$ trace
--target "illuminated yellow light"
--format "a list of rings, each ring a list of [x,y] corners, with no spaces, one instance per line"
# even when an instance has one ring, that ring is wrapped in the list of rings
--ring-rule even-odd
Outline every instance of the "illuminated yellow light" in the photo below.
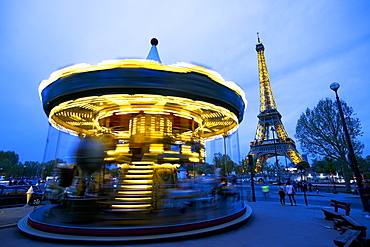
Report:
[[[180,158],[170,157],[165,157],[162,159],[169,160],[180,160]]]
[[[141,205],[112,205],[113,208],[142,208],[149,207],[152,205],[148,204],[143,204]]]
[[[151,133],[151,136],[150,134],[151,138],[162,138],[163,137],[163,133],[157,133],[159,134],[154,133]]]
[[[171,150],[167,150],[162,153],[169,154],[180,154],[180,152]]]
[[[115,198],[115,200],[122,201],[145,201],[153,199],[150,197],[143,197],[141,198]]]
[[[150,170],[153,166],[154,165],[148,166],[141,166],[137,165],[131,166],[130,164],[129,168],[132,169],[141,169],[145,171],[149,171],[149,168]]]
[[[115,151],[111,150],[107,151],[107,154],[110,155],[115,155],[117,153]]]
[[[199,158],[194,158],[193,157],[189,158],[189,161],[192,162],[196,163],[199,162]]]
[[[124,177],[131,178],[151,178],[154,176],[152,175],[132,175],[128,174]]]
[[[163,153],[164,150],[162,149],[164,149],[163,144],[150,144],[149,151],[151,153]]]
[[[115,152],[122,153],[126,153],[130,151],[129,144],[118,144],[116,148]]]
[[[150,173],[154,171],[150,170],[132,170],[132,169],[126,172],[131,173]]]
[[[184,154],[191,154],[192,153],[191,150],[191,146],[186,145],[182,145],[181,148],[181,152]]]
[[[168,168],[177,167],[181,166],[178,164],[166,163],[162,163],[164,164],[159,164],[161,165],[157,164],[156,163],[155,168]]]
[[[120,188],[129,189],[151,189],[152,187],[152,185],[121,185]]]
[[[150,165],[155,164],[152,162],[138,161],[133,161],[132,164],[135,165],[147,165],[145,164]]]
[[[118,167],[122,169],[123,168],[128,168],[129,166],[129,164],[125,163],[121,164],[117,164]]]
[[[149,184],[153,182],[153,180],[123,180],[124,183],[129,183],[127,184],[131,183],[134,184],[138,183],[141,184],[139,183],[145,184]]]
[[[49,122],[56,128],[62,131],[75,135],[79,133],[90,135],[97,133],[111,133],[110,129],[104,126],[99,126],[99,119],[112,115],[118,112],[124,113],[134,112],[138,113],[142,110],[147,114],[167,114],[171,113],[183,118],[187,118],[197,123],[198,127],[192,131],[191,130],[181,133],[181,137],[184,141],[189,140],[195,133],[201,133],[202,129],[205,140],[209,140],[221,137],[225,132],[231,134],[238,128],[238,120],[235,114],[232,113],[224,108],[216,106],[206,102],[189,100],[185,98],[155,95],[129,95],[121,94],[121,101],[127,103],[118,105],[109,100],[109,95],[86,97],[61,103],[61,104],[53,108],[49,116]],[[82,113],[76,114],[82,120],[78,121],[66,121],[64,118],[75,115],[69,112],[81,108],[85,108],[87,104],[89,109],[93,109],[93,106],[99,106],[99,112],[92,112],[88,114]],[[152,138],[162,138],[165,130],[168,135],[172,133],[172,123],[167,119],[167,127],[160,127],[160,131],[156,131],[152,132]],[[113,132],[112,134],[129,139],[131,134],[136,134],[136,118],[130,125],[130,131],[121,131]],[[214,120],[204,113],[209,111],[209,115],[215,117],[222,116],[222,121],[218,120]],[[152,105],[141,105],[146,102],[154,104]],[[121,152],[129,152],[128,147]],[[139,127],[144,123],[137,123]],[[146,131],[143,127],[140,131]],[[102,101],[106,103],[101,105]],[[170,105],[165,105],[170,102]],[[208,132],[207,128],[211,129]],[[164,109],[157,109],[161,107]]]
[[[124,212],[126,211],[131,213],[132,212],[140,212],[149,210],[149,208],[138,208],[140,209],[134,208],[112,208],[113,211],[117,211]]]
[[[153,193],[150,191],[118,191],[119,194],[132,195],[138,195],[149,194]]]

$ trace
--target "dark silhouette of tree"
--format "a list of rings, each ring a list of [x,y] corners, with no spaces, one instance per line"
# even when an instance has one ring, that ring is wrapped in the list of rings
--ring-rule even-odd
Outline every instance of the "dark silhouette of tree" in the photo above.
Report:
[[[295,136],[300,143],[303,151],[312,155],[331,158],[339,162],[346,182],[346,187],[349,192],[350,190],[350,186],[349,181],[351,176],[350,175],[347,168],[350,165],[347,160],[348,148],[345,136],[343,130],[342,122],[339,113],[336,101],[327,98],[319,101],[317,105],[312,110],[308,108],[304,113],[302,113],[297,123]],[[357,155],[361,154],[364,146],[357,138],[363,135],[361,128],[360,120],[354,116],[355,114],[352,108],[350,107],[342,100],[341,102],[343,111],[354,150]]]
[[[15,179],[24,177],[29,178],[40,177],[45,178],[46,176],[50,176],[58,163],[63,163],[62,159],[51,160],[47,162],[43,163],[32,161],[27,161],[23,163],[19,162],[19,155],[12,151],[0,151],[0,169],[0,175],[3,176],[3,175],[8,179],[13,178]]]
[[[17,154],[13,151],[0,151],[0,168],[2,168],[2,174],[5,174],[6,177],[17,176],[17,177],[21,175],[23,171],[23,165],[21,168],[21,164],[19,162],[19,155]]]
[[[334,173],[337,171],[341,171],[341,166],[339,162],[329,157],[325,157],[321,160],[314,160],[312,166],[312,168],[315,172],[329,174]],[[342,171],[341,174],[343,174]]]
[[[360,172],[364,174],[364,178],[366,179],[370,179],[370,155],[369,155],[365,157],[367,158],[357,157]]]
[[[41,164],[41,168],[40,173],[43,178],[45,178],[47,176],[51,176],[53,174],[53,170],[55,169],[57,164],[60,163],[64,163],[64,161],[63,160],[58,158],[59,159],[53,160],[51,160],[47,162]]]
[[[233,169],[235,164],[234,163],[230,158],[228,155],[224,155],[220,153],[216,153],[214,154],[213,163],[214,163],[216,168],[221,168],[221,174],[222,176],[226,176],[231,173]]]
[[[25,167],[24,172],[24,176],[28,178],[39,177],[40,177],[41,173],[42,166],[41,165],[39,162],[30,161],[26,161],[25,163],[24,161],[23,167]]]

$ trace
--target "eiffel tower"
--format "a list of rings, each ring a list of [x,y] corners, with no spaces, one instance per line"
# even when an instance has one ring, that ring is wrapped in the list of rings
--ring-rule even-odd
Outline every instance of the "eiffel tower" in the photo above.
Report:
[[[259,75],[260,85],[260,113],[257,117],[259,119],[255,138],[250,147],[251,147],[249,154],[257,158],[257,169],[262,163],[275,156],[284,156],[290,159],[291,162],[295,165],[304,160],[299,152],[297,151],[295,143],[288,135],[281,120],[282,116],[277,109],[272,90],[265,60],[264,51],[265,49],[258,35],[258,42],[256,45],[256,49],[258,56]],[[278,169],[280,167],[276,164]]]

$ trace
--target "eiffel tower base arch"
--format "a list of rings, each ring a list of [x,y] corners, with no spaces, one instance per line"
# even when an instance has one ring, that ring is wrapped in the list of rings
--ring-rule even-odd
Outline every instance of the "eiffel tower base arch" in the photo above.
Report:
[[[256,158],[257,162],[256,160],[257,169],[265,162],[269,159],[276,156],[283,156],[287,158],[295,165],[304,160],[300,154],[297,150],[294,143],[279,143],[273,144],[275,143],[267,144],[253,144],[252,142],[251,148],[249,154]]]

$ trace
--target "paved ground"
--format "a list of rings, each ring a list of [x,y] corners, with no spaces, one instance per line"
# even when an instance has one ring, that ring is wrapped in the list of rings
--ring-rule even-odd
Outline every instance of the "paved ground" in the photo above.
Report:
[[[30,213],[35,207],[31,206],[27,206],[23,207],[14,207],[4,208],[0,208],[0,230],[6,228],[10,227],[14,227],[16,226],[18,221],[24,216]]]
[[[360,199],[357,195],[324,193],[308,193],[309,206],[305,206],[302,194],[297,195],[298,206],[281,206],[278,201],[278,196],[273,189],[268,199],[264,200],[258,190],[257,195],[257,202],[247,202],[253,211],[251,218],[243,225],[239,227],[221,231],[211,234],[183,239],[178,239],[162,242],[130,243],[136,246],[159,246],[163,247],[172,246],[189,246],[216,247],[220,246],[235,247],[243,247],[247,246],[262,247],[270,246],[283,247],[297,246],[304,247],[318,247],[335,246],[333,240],[341,234],[333,228],[333,222],[325,220],[321,208],[325,207],[330,208],[330,199],[335,199],[352,203],[357,206],[351,210],[351,216],[368,227],[370,229],[370,219],[365,218],[366,213],[362,211],[359,205]],[[80,244],[68,242],[49,242],[36,239],[32,239],[22,234],[16,226],[17,221],[23,216],[28,214],[34,207],[14,207],[10,208],[0,209],[0,233],[1,245],[9,247],[16,246],[40,247],[47,246],[91,246],[91,243],[87,244]],[[124,246],[125,244],[115,243],[101,246]],[[367,235],[370,236],[370,231],[369,229]]]

